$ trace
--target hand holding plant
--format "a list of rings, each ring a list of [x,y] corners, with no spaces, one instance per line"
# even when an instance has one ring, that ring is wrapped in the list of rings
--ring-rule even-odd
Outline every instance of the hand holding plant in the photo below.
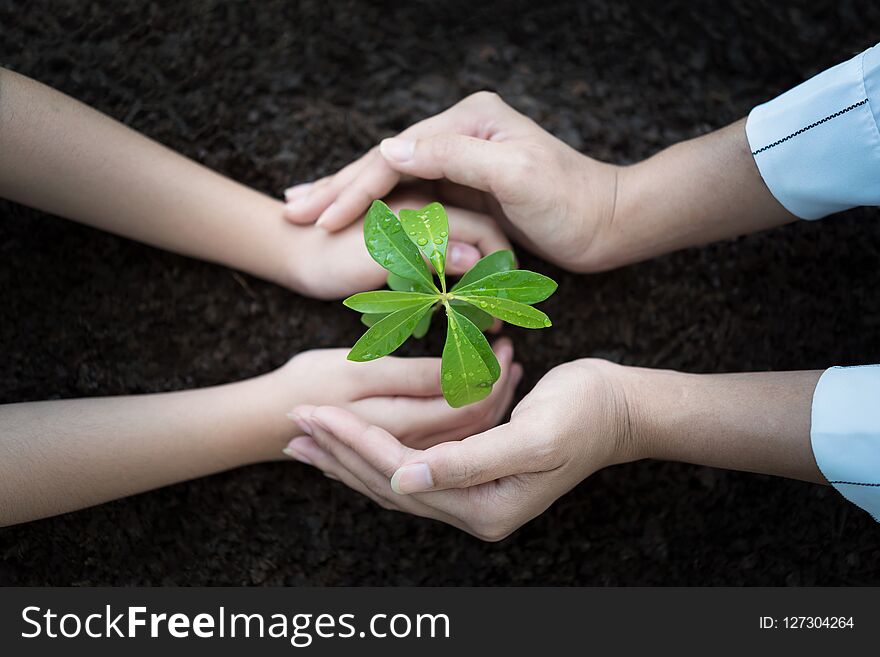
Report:
[[[335,408],[298,407],[294,412],[308,425],[313,441],[312,464],[366,493],[385,507],[446,522],[485,540],[500,540],[548,508],[553,502],[588,476],[606,466],[644,457],[630,427],[626,368],[604,361],[582,360],[564,364],[551,370],[512,412],[510,422],[457,442],[445,442],[421,451],[400,443],[393,435],[349,413]]]
[[[413,335],[420,338],[428,329],[432,312],[442,306],[448,318],[446,343],[443,352],[440,378],[444,396],[451,406],[458,407],[486,398],[500,375],[500,367],[482,331],[492,325],[492,317],[526,328],[544,328],[552,325],[546,314],[528,305],[543,301],[556,290],[556,283],[545,276],[525,270],[514,270],[513,254],[506,250],[495,252],[479,260],[451,289],[447,290],[446,265],[449,225],[445,210],[439,203],[432,203],[419,210],[401,210],[399,220],[383,202],[374,201],[364,221],[364,236],[369,254],[390,273],[388,280],[391,290],[361,293],[345,299],[345,305],[364,314],[364,321],[370,328],[353,347],[348,357],[354,361],[370,361],[391,353]],[[436,286],[424,259],[431,263],[439,278],[440,288]]]
[[[406,176],[437,181],[431,197],[490,213],[513,239],[548,260],[573,271],[593,271],[613,267],[621,247],[614,224],[620,167],[604,163],[579,153],[491,93],[478,92],[439,114],[415,124],[332,176],[313,183],[287,189],[285,215],[291,222],[305,224],[315,222],[333,232],[358,219],[366,209],[367,199],[385,197]]]
[[[291,245],[280,250],[288,260],[288,286],[310,296],[325,299],[338,299],[359,291],[380,287],[386,282],[387,272],[373,260],[364,248],[362,227],[360,222],[335,233],[329,233],[319,228],[285,226],[290,231]],[[449,240],[446,266],[450,273],[460,275],[474,265],[482,255],[510,247],[509,243],[495,221],[484,214],[450,206],[449,212],[454,224]],[[398,190],[387,200],[392,208],[422,206],[430,200],[416,185],[405,185]]]

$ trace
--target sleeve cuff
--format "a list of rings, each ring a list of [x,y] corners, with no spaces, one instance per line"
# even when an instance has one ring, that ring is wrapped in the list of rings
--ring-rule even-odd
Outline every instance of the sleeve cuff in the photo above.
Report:
[[[812,448],[817,465],[827,480],[848,500],[869,512],[876,521],[880,522],[880,404],[880,365],[857,367],[834,367],[826,370],[820,378],[813,396],[811,435]]]
[[[880,116],[880,44],[847,61],[829,69],[770,101],[754,108],[748,116],[746,127],[747,139],[761,175],[774,197],[791,213],[803,219],[817,219],[855,206],[880,205],[880,132],[877,121]]]

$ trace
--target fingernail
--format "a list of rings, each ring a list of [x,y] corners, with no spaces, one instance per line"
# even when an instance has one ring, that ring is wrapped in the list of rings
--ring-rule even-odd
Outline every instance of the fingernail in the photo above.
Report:
[[[310,423],[304,418],[300,415],[292,411],[285,415],[291,420],[297,423],[305,434],[311,436],[313,432],[313,429]]]
[[[284,196],[287,201],[289,201],[293,198],[298,196],[308,191],[313,185],[313,183],[304,183],[302,184],[298,184],[284,190]]]
[[[298,461],[310,465],[314,464],[306,457],[299,452],[289,447],[285,447],[282,451],[285,455],[293,459]]]
[[[409,140],[397,138],[390,138],[382,141],[380,145],[380,151],[385,158],[402,163],[411,160],[414,154],[415,142]]]
[[[306,198],[300,198],[293,201],[287,202],[285,205],[285,209],[291,212],[296,213],[303,210],[306,205]]]
[[[450,263],[457,266],[461,266],[464,255],[462,247],[458,245],[450,245],[447,257]]]
[[[404,466],[398,469],[391,478],[391,486],[393,491],[399,494],[407,494],[425,491],[433,488],[433,480],[428,465],[424,463],[417,463]]]
[[[320,216],[316,222],[316,226],[322,227],[326,224],[327,218],[332,212],[332,211],[337,204],[338,203],[334,201],[330,206],[328,206]]]
[[[332,480],[339,481],[340,481],[339,477],[333,474],[328,472],[323,472],[324,476]]]

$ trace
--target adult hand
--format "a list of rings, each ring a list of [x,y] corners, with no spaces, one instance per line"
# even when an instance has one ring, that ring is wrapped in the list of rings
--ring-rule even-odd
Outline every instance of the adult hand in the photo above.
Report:
[[[599,270],[612,265],[603,236],[611,230],[616,206],[618,167],[588,158],[540,128],[535,122],[506,105],[496,94],[481,92],[468,97],[445,112],[415,124],[334,175],[310,184],[296,186],[286,190],[285,216],[294,223],[307,224],[315,221],[329,231],[341,230],[363,214],[372,200],[388,194],[406,176],[442,181],[435,189],[436,197],[493,215],[514,239],[561,266],[577,271]]]
[[[319,349],[300,353],[280,370],[270,375],[275,377],[273,396],[282,395],[293,406],[331,405],[352,413],[398,436],[404,443],[413,447],[426,448],[443,441],[458,440],[496,425],[509,409],[515,388],[523,374],[521,366],[513,362],[513,347],[509,339],[501,338],[494,343],[494,350],[501,366],[501,375],[489,396],[475,404],[461,408],[451,408],[441,395],[440,358],[409,358],[387,357],[364,363],[348,362],[345,349]],[[286,455],[306,463],[313,463],[314,444],[306,436],[309,425],[297,412],[289,416],[298,426],[293,439],[285,450]]]
[[[553,368],[513,411],[510,422],[457,442],[444,442],[423,450],[399,441],[389,431],[340,408],[305,406],[294,409],[300,425],[311,437],[294,440],[299,448],[307,448],[310,463],[388,508],[437,519],[460,528],[486,541],[500,540],[537,515],[590,474],[603,467],[636,458],[635,440],[630,432],[625,394],[617,377],[622,367],[600,360],[579,360]]]
[[[326,299],[341,298],[353,293],[379,287],[385,284],[387,272],[371,258],[364,245],[362,220],[333,234],[314,227],[302,229],[293,246],[294,253],[291,263],[290,287],[309,296]],[[454,275],[463,274],[482,257],[498,250],[512,248],[496,222],[487,215],[453,206],[446,206],[450,222],[450,239],[447,255],[447,273]],[[389,206],[396,212],[401,208],[420,208],[434,200],[424,194],[424,187],[409,185],[400,189],[388,199]]]

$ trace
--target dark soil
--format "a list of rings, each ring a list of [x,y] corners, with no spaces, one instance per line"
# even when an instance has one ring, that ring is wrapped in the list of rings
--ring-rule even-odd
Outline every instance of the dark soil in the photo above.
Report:
[[[289,183],[333,171],[382,138],[478,89],[490,88],[577,148],[610,161],[629,162],[742,117],[754,105],[873,44],[880,8],[876,2],[809,2],[661,3],[650,9],[622,2],[368,2],[65,2],[0,0],[0,63],[65,91],[201,162],[266,192],[277,194]],[[387,512],[308,468],[282,463],[256,466],[167,488],[87,510],[0,531],[0,584],[313,584],[566,584],[880,584],[880,528],[827,487],[678,464],[647,462],[605,470],[582,485],[502,544],[486,544],[440,524]],[[176,390],[244,378],[280,365],[295,352],[313,347],[350,345],[362,331],[356,317],[337,303],[316,302],[250,277],[245,288],[229,270],[163,252],[9,203],[0,203],[0,402]],[[526,255],[525,264],[560,280],[559,293],[545,305],[556,327],[540,334],[512,331],[526,372],[522,395],[553,365],[582,356],[698,372],[793,369],[880,362],[880,224],[874,208],[689,251],[603,275],[575,277]],[[290,318],[314,315],[306,333]],[[437,349],[437,335],[408,353]]]

